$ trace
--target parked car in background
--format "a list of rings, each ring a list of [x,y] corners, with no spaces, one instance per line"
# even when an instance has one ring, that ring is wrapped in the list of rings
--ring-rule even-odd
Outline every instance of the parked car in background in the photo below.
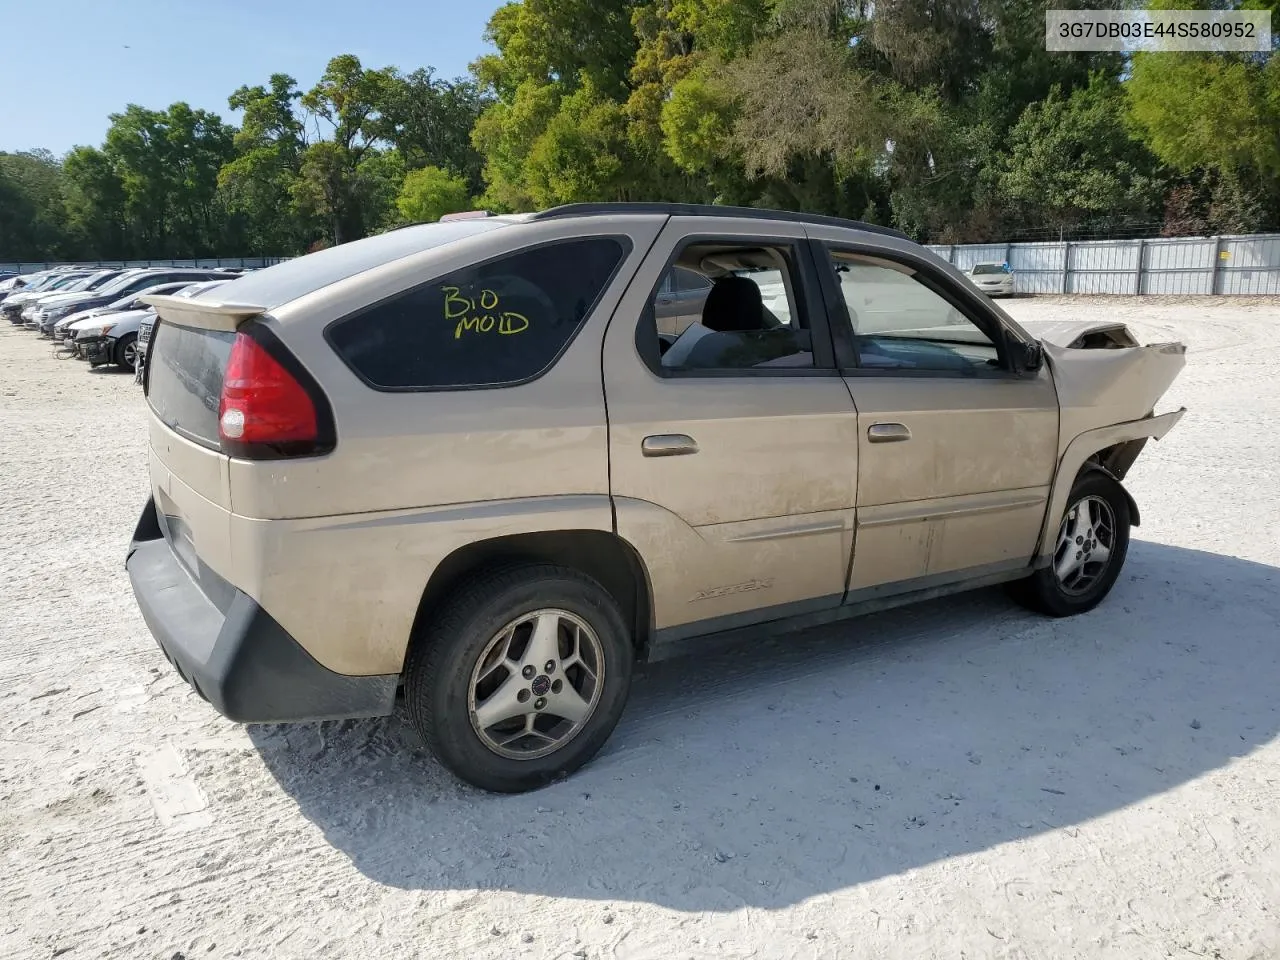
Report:
[[[17,326],[24,322],[22,312],[29,303],[46,294],[65,292],[74,284],[89,274],[85,271],[76,272],[59,271],[48,274],[43,280],[28,285],[23,290],[9,294],[0,306],[0,316]]]
[[[389,715],[402,688],[410,721],[449,770],[485,789],[517,792],[547,784],[581,766],[603,746],[622,713],[634,663],[692,638],[750,629],[752,636],[1003,582],[1027,605],[1055,617],[1084,613],[1104,601],[1121,572],[1138,507],[1120,482],[1149,439],[1164,437],[1184,413],[1153,411],[1186,362],[1182,343],[1140,344],[1121,323],[1055,323],[1038,337],[1005,313],[966,276],[897,231],[821,216],[672,204],[582,204],[531,214],[451,220],[402,228],[298,258],[194,297],[148,297],[158,312],[143,380],[149,418],[151,492],[125,561],[141,614],[176,672],[219,711],[238,722],[284,722]],[[689,351],[662,350],[655,307],[673,265],[703,275],[710,287],[697,324],[707,331]],[[856,315],[870,306],[874,332]]]
[[[220,277],[214,270],[183,268],[136,268],[123,271],[101,286],[91,291],[72,293],[43,301],[40,308],[46,311],[42,319],[52,318],[56,320],[74,313],[101,306],[161,283],[183,281],[192,282]]]
[[[42,334],[48,335],[59,341],[63,340],[66,329],[76,322],[104,314],[147,308],[141,297],[151,294],[175,293],[191,285],[193,281],[172,281],[167,283],[148,286],[135,293],[126,295],[108,304],[69,314],[61,318],[52,317],[45,320],[41,329]]]
[[[125,271],[118,269],[108,269],[93,272],[62,291],[47,294],[26,305],[22,313],[25,325],[31,329],[40,330],[45,318],[66,315],[61,305],[69,298],[73,298],[92,293],[104,287]]]
[[[146,355],[148,344],[152,335],[156,319],[153,309],[142,319],[138,332],[136,348],[135,373],[135,382],[141,384],[144,378]],[[190,285],[174,295],[184,298],[195,297],[231,281],[227,279],[204,282]],[[154,293],[161,293],[165,291],[149,291],[147,295]]]
[[[89,362],[93,367],[110,364],[136,372],[138,340],[142,324],[154,317],[154,308],[144,304],[137,308],[90,319],[76,324],[75,353],[78,358]],[[186,298],[227,283],[227,278],[204,283],[192,284],[172,295],[179,298]]]
[[[74,354],[78,359],[89,362],[90,366],[114,365],[130,371],[135,371],[137,338],[142,319],[151,316],[152,308],[123,311],[93,318],[75,324]]]
[[[0,281],[0,303],[12,293],[22,291],[26,286],[29,281],[30,274],[26,276],[14,276]]]
[[[1013,272],[1007,263],[980,263],[975,265],[968,271],[968,275],[978,289],[992,297],[1003,296],[1013,296],[1015,292],[1015,281]]]

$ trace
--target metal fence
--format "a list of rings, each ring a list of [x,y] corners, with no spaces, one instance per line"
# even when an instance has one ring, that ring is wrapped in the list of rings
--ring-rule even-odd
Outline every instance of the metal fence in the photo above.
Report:
[[[961,245],[931,245],[928,249],[964,271],[979,263],[1007,262],[1015,274],[1019,294],[1207,295],[1280,295],[1280,234],[1190,238],[1162,238],[1123,240],[1031,242]],[[54,262],[0,262],[0,271],[27,273],[62,265],[112,268],[148,266],[261,268],[288,258],[268,257],[234,257],[179,260],[97,261],[69,264]]]
[[[964,271],[979,263],[1007,262],[1015,274],[1017,292],[1030,294],[1201,295],[1247,295],[1280,294],[1280,234],[1067,242],[1006,243],[970,245],[933,245],[928,248]]]
[[[63,261],[35,262],[31,261],[11,262],[0,261],[0,273],[30,273],[61,266],[91,268],[178,267],[211,268],[223,267],[240,268],[259,268],[276,264],[287,258],[271,257],[230,257],[224,258],[126,260]]]

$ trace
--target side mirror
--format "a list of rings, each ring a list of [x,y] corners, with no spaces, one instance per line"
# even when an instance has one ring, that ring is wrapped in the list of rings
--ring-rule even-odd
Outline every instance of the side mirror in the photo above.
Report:
[[[1030,372],[1039,371],[1043,365],[1043,348],[1039,341],[1033,340],[1023,344],[1021,363],[1023,370]]]

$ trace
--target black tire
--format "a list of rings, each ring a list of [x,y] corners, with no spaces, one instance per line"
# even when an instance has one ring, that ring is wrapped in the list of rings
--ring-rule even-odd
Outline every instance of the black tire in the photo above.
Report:
[[[115,364],[122,369],[136,372],[136,347],[137,335],[132,333],[121,338],[116,345],[114,359]],[[134,362],[129,362],[127,354],[132,347]]]
[[[512,793],[535,789],[569,774],[591,759],[608,739],[622,714],[629,691],[634,655],[631,638],[615,600],[597,582],[575,570],[548,564],[530,564],[494,570],[473,579],[436,614],[411,645],[404,680],[405,698],[412,724],[442,764],[462,780],[488,791]],[[560,608],[584,620],[598,637],[603,655],[603,681],[596,707],[576,735],[554,752],[532,760],[504,757],[487,746],[472,724],[468,702],[472,673],[487,645],[505,626],[525,614],[545,608]]]
[[[1063,522],[1077,505],[1091,497],[1100,499],[1110,508],[1115,527],[1107,565],[1083,592],[1072,592],[1067,589],[1051,565],[1027,578],[1010,585],[1009,592],[1018,602],[1031,609],[1055,617],[1071,616],[1092,610],[1109,594],[1121,572],[1127,553],[1130,537],[1131,515],[1128,497],[1119,483],[1108,475],[1095,470],[1091,470],[1078,477],[1070,493]],[[1055,526],[1053,533],[1055,545],[1061,528]]]

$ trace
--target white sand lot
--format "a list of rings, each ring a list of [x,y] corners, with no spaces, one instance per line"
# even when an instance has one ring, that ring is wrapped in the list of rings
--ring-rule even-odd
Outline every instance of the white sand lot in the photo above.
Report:
[[[135,610],[123,567],[124,550],[146,496],[143,400],[131,377],[52,359],[49,344],[3,324],[0,339],[0,958],[45,958],[656,958],[1276,958],[1280,953],[1280,301],[1055,298],[1011,302],[1016,317],[1119,316],[1148,340],[1179,338],[1190,344],[1189,365],[1161,406],[1191,408],[1167,440],[1149,446],[1128,480],[1144,518],[1116,592],[1093,614],[1054,622],[1017,610],[996,590],[871,617],[758,646],[656,665],[641,675],[624,721],[601,757],[569,781],[523,797],[493,797],[459,786],[430,759],[402,720],[243,729],[220,718],[169,669]]]

